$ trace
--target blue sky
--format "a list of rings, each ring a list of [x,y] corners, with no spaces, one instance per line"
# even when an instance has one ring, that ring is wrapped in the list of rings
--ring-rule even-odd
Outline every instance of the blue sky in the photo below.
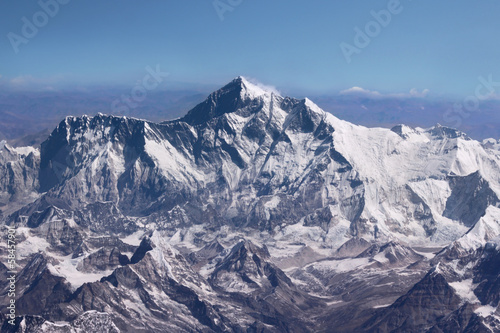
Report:
[[[42,9],[38,1],[0,1],[0,82],[3,86],[29,89],[33,87],[60,87],[94,85],[131,85],[145,75],[145,68],[158,66],[169,75],[167,81],[221,85],[238,75],[244,75],[275,86],[284,91],[299,91],[315,93],[335,93],[354,87],[390,94],[404,94],[414,88],[418,92],[428,89],[430,94],[466,96],[473,94],[479,77],[492,75],[494,81],[500,81],[500,19],[500,2],[495,0],[474,1],[459,1],[401,0],[389,23],[371,31],[370,43],[353,54],[348,64],[340,46],[344,42],[355,47],[355,27],[365,32],[371,21],[376,22],[371,11],[379,12],[395,6],[394,0],[386,1],[363,0],[347,1],[318,0],[309,2],[296,0],[218,0],[219,12],[215,8],[213,0],[153,0],[145,1],[123,0],[60,0],[58,12],[44,22],[44,15],[39,13]],[[23,33],[23,16],[31,23],[38,18],[37,34],[27,39]],[[40,0],[45,4],[57,0]]]

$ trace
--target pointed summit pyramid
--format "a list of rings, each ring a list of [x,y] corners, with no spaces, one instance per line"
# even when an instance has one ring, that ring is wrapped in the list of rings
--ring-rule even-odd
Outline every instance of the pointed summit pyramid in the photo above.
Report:
[[[244,106],[250,101],[262,96],[266,96],[270,97],[273,94],[278,94],[275,90],[258,84],[252,83],[244,77],[240,76],[229,83],[220,89],[210,94],[205,101],[201,103],[191,110],[182,120],[192,125],[197,125],[205,123],[209,120],[224,114],[232,112]]]

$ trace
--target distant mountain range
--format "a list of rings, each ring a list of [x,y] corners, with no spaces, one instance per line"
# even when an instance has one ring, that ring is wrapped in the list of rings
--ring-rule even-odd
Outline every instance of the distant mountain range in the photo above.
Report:
[[[157,122],[99,113],[94,116],[71,116],[64,118],[38,148],[3,145],[0,154],[0,195],[1,223],[16,228],[18,266],[15,326],[9,324],[3,311],[1,331],[14,332],[292,332],[500,332],[500,264],[500,143],[495,140],[478,142],[461,131],[440,125],[423,128],[399,124],[390,128],[370,128],[353,124],[324,111],[311,100],[286,97],[239,77],[213,93],[179,119]],[[5,309],[9,301],[8,286],[0,288],[0,305]],[[9,268],[1,262],[0,275],[6,282]],[[2,258],[8,251],[2,242]]]
[[[127,116],[159,122],[177,118],[203,100],[209,92],[205,86],[191,89],[186,84],[182,89],[173,87],[149,91],[146,98],[139,103],[134,103],[132,108],[127,107],[122,101],[117,108],[113,103],[124,95],[130,94],[130,89],[108,88],[104,87],[55,91],[0,91],[0,140],[7,139],[14,146],[40,144],[61,119],[68,115],[94,115],[98,113],[113,114],[117,116]],[[388,95],[372,96],[360,93],[345,94],[315,95],[310,97],[324,110],[342,119],[358,124],[370,127],[384,127],[389,128],[402,123],[415,127],[430,127],[438,123],[444,126],[455,127],[467,133],[474,139],[481,140],[488,138],[500,139],[500,100],[481,101],[478,109],[473,112],[465,112],[461,115],[451,111],[456,101],[446,98],[401,97]]]

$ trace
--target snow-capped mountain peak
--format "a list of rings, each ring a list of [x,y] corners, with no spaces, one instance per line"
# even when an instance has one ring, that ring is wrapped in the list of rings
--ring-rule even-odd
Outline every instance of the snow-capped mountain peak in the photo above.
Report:
[[[209,95],[206,100],[191,110],[181,120],[192,125],[197,125],[206,123],[211,119],[215,118],[227,113],[231,113],[254,104],[265,101],[269,102],[274,96],[278,96],[274,90],[259,84],[253,83],[241,76],[239,76],[225,86]]]
[[[19,312],[44,316],[51,308],[63,309],[48,319],[63,322],[83,317],[91,311],[109,312],[108,320],[123,328],[133,324],[141,328],[147,317],[150,331],[245,331],[294,332],[325,331],[338,325],[344,331],[364,331],[342,321],[346,312],[364,320],[376,313],[382,314],[366,327],[385,325],[385,309],[399,317],[399,309],[419,302],[405,302],[425,296],[428,284],[437,286],[431,292],[448,291],[451,301],[448,313],[461,303],[447,283],[448,259],[455,260],[465,252],[472,256],[500,235],[500,152],[453,129],[438,126],[426,129],[398,125],[391,129],[357,126],[325,112],[311,100],[282,97],[272,89],[240,76],[212,94],[181,118],[160,123],[106,115],[66,117],[37,151],[4,149],[0,157],[0,207],[4,224],[16,225],[19,231],[19,262],[26,268],[20,273]],[[436,257],[443,262],[443,274],[426,275],[439,248],[456,244]],[[33,306],[40,298],[48,305]],[[407,289],[423,278],[418,288]],[[52,295],[50,290],[61,290],[61,294]]]

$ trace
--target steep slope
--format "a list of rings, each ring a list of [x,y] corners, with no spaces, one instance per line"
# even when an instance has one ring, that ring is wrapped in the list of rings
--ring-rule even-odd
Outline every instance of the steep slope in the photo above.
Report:
[[[363,325],[363,329],[367,332],[391,332],[395,331],[408,332],[425,332],[434,323],[444,315],[451,312],[459,307],[460,303],[460,298],[456,295],[454,290],[446,281],[442,274],[435,269],[430,272],[405,295],[400,298],[393,304],[376,315]]]
[[[40,159],[40,153],[36,148],[26,147],[14,148],[2,141],[0,144],[0,216],[6,216],[28,203],[35,200],[38,196],[39,185],[38,178]]]

